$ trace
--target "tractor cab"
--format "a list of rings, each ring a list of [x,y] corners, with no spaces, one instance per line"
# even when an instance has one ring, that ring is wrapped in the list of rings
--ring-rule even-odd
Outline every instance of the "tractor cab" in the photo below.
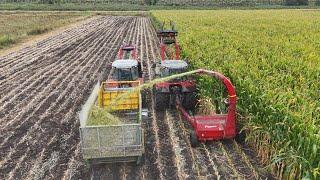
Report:
[[[128,81],[128,83],[124,85],[126,85],[128,87],[133,87],[137,85],[132,82],[138,82],[143,83],[142,80],[143,82],[141,67],[140,62],[136,61],[138,60],[128,59],[119,59],[121,60],[116,60],[112,63],[112,67],[111,71],[109,75],[108,81],[110,82],[114,81],[114,87],[118,87],[118,84],[115,82],[124,81]]]
[[[161,62],[156,68],[156,75],[160,76],[161,77],[166,77],[171,75],[178,74],[185,72],[187,69],[188,65],[185,61],[181,60],[163,60],[165,61],[161,61]]]
[[[110,75],[111,76],[110,79],[112,79],[116,81],[133,81],[137,80],[142,77],[141,68],[140,69],[140,64],[137,60],[129,59],[122,59],[120,60],[116,60],[112,63],[112,67]]]

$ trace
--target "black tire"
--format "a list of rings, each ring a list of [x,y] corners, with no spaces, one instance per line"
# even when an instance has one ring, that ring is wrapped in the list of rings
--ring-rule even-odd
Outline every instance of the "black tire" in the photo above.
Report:
[[[244,143],[246,139],[246,133],[244,131],[240,131],[239,134],[238,132],[235,138],[236,141],[240,143]]]
[[[147,106],[147,91],[146,90],[142,90],[141,92],[141,96],[142,108],[146,108]]]
[[[143,156],[144,155],[140,156],[137,158],[136,165],[140,165],[143,164]]]
[[[195,148],[196,147],[198,146],[199,142],[196,135],[194,131],[191,131],[190,136],[190,142],[191,146]]]
[[[84,164],[86,168],[90,168],[93,164],[94,163],[90,160],[86,160],[85,159]]]
[[[166,109],[169,108],[170,104],[170,95],[169,93],[165,93],[157,92],[154,94],[155,102],[155,109],[157,110],[161,110],[161,111]]]
[[[194,92],[190,92],[188,93],[184,93],[183,97],[183,101],[182,103],[183,107],[187,110],[194,110],[197,102],[196,93]]]

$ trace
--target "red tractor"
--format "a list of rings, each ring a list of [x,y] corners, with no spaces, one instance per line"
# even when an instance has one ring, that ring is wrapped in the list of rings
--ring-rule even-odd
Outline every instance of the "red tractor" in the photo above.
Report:
[[[200,141],[202,142],[214,140],[229,139],[236,137],[236,95],[234,87],[229,79],[222,74],[212,71],[202,69],[198,69],[192,73],[203,75],[207,75],[215,78],[223,84],[228,94],[228,98],[224,99],[222,103],[226,109],[224,112],[214,113],[207,115],[203,115],[197,114],[195,110],[197,105],[196,90],[196,81],[189,76],[163,82],[156,84],[154,89],[155,93],[156,110],[163,110],[173,105],[175,105],[177,109],[181,114],[183,118],[191,124],[193,128],[190,133],[190,142],[192,147],[196,147]],[[155,71],[157,76],[164,77],[184,72],[187,70],[188,64],[184,61],[180,59],[180,50],[179,45],[176,40],[177,33],[172,27],[172,30],[163,30],[163,27],[158,33],[161,45],[161,57],[162,59],[160,63],[156,65]],[[168,54],[166,50],[168,46],[174,44],[176,58],[172,60],[165,59],[166,55]]]
[[[138,86],[139,83],[143,85],[144,81],[143,73],[141,69],[141,63],[138,59],[136,48],[134,45],[127,44],[123,44],[120,48],[118,52],[118,56],[116,60],[111,64],[112,68],[108,77],[108,86],[113,87],[124,86],[133,87]],[[123,81],[121,82],[127,81],[127,83],[122,83],[118,84],[117,81]]]
[[[161,52],[161,62],[155,64],[155,73],[156,77],[164,77],[185,72],[187,70],[188,66],[187,62],[180,59],[180,48],[178,43],[176,39],[178,32],[174,28],[171,22],[172,28],[171,30],[163,30],[163,28],[157,32],[158,37],[160,41]],[[157,110],[162,110],[175,103],[176,94],[177,95],[182,98],[182,102],[186,107],[190,108],[194,107],[196,103],[196,99],[195,95],[196,87],[195,81],[192,79],[188,79],[183,77],[181,78],[172,80],[156,84],[154,88],[155,100]],[[176,56],[167,60],[165,55],[171,55],[169,54],[173,54]],[[168,53],[169,49],[176,51],[173,53]]]

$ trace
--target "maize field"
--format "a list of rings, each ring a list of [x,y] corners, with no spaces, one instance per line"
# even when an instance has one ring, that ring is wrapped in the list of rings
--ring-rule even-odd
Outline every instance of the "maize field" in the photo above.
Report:
[[[320,45],[319,41],[320,11],[294,10],[263,10],[249,11],[219,10],[217,11],[152,11],[153,16],[159,21],[170,20],[174,21],[179,32],[178,38],[183,50],[183,56],[189,60],[193,68],[205,68],[218,71],[229,77],[236,87],[238,99],[238,121],[243,125],[243,129],[246,133],[246,140],[258,153],[262,161],[266,165],[271,163],[271,169],[278,179],[287,178],[301,178],[318,179],[320,175],[320,81]],[[200,88],[208,91],[203,94],[210,94],[208,83],[203,82]]]
[[[58,32],[10,53],[0,57],[0,179],[182,179],[246,179],[305,178],[315,179],[319,178],[320,155],[319,120],[320,46],[319,41],[320,15],[319,11],[291,10],[247,11],[222,10],[218,11],[153,11],[151,16],[124,16],[96,15]],[[179,42],[182,47],[182,55],[189,59],[190,69],[203,68],[219,71],[229,77],[236,87],[238,99],[238,121],[243,127],[248,143],[234,140],[214,141],[200,144],[198,148],[192,148],[189,139],[191,125],[181,117],[177,110],[156,111],[153,91],[150,88],[155,76],[152,65],[160,61],[160,44],[152,23],[166,19],[174,20],[179,32]],[[145,150],[142,164],[128,163],[119,163],[90,165],[82,159],[79,129],[80,124],[78,114],[97,82],[106,79],[110,71],[110,66],[116,57],[120,46],[125,42],[135,44],[144,74],[146,99],[146,103],[150,116],[142,121],[144,132]],[[200,78],[201,92],[204,97],[213,96],[209,86],[211,82]],[[97,109],[96,114],[102,113]]]

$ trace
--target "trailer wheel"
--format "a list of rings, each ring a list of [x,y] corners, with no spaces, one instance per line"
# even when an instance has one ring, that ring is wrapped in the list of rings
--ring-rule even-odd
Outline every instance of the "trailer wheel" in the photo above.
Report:
[[[155,109],[158,110],[164,110],[169,107],[170,103],[169,100],[170,102],[170,94],[166,93],[157,92],[154,94],[155,98]]]
[[[138,156],[140,157],[137,157],[136,165],[141,165],[143,162],[143,156]]]
[[[147,106],[147,92],[144,90],[141,91],[141,96],[142,108],[146,108]]]
[[[84,163],[85,167],[90,168],[92,166],[93,162],[90,160],[85,160]]]
[[[190,93],[185,93],[183,97],[183,105],[185,109],[190,110],[194,110],[195,107],[197,102],[196,95],[196,93],[194,92],[188,92]]]
[[[191,131],[190,136],[190,142],[192,147],[197,147],[199,143],[199,142],[196,135],[194,131]]]

